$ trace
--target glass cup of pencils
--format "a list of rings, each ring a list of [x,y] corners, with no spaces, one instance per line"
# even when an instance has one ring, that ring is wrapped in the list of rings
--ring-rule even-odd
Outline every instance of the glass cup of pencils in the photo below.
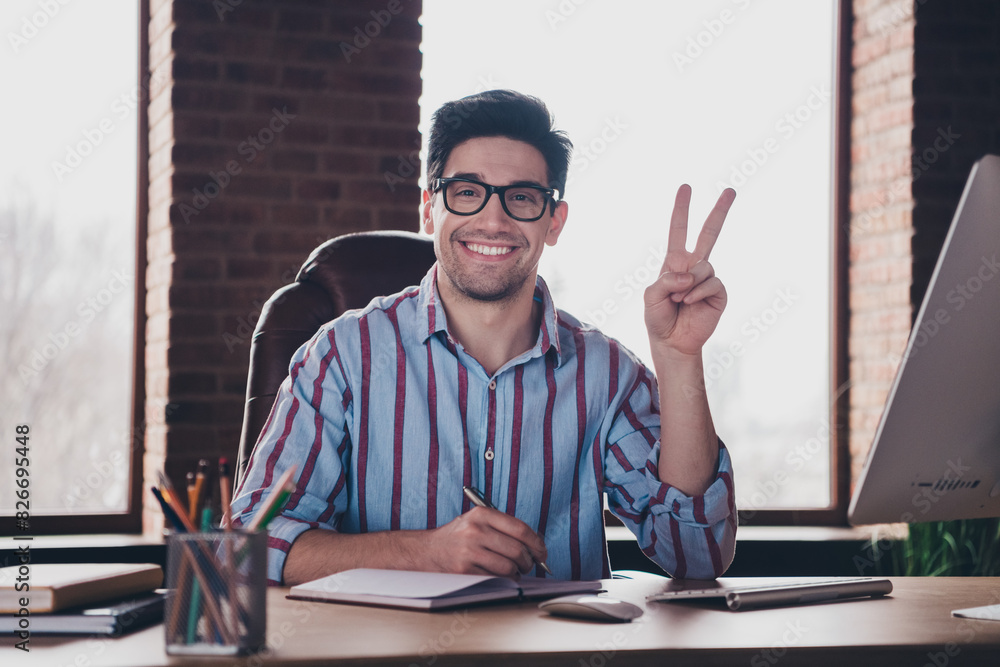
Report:
[[[251,532],[234,530],[228,531],[173,533],[167,537],[167,585],[172,591],[166,602],[164,618],[166,653],[182,655],[238,655],[258,651],[265,646],[266,618],[266,601],[267,531]]]
[[[188,655],[239,655],[257,651],[265,647],[267,570],[267,524],[282,508],[295,488],[294,465],[284,472],[268,494],[251,522],[241,529],[233,528],[230,508],[231,490],[228,461],[219,459],[219,508],[221,512],[221,529],[213,529],[212,510],[204,501],[206,481],[210,475],[208,461],[200,461],[197,474],[189,474],[188,501],[187,508],[164,474],[159,476],[159,485],[151,488],[173,532],[167,536],[167,587],[172,590],[166,601],[164,624],[167,654]],[[201,514],[200,530],[195,528],[195,519]]]

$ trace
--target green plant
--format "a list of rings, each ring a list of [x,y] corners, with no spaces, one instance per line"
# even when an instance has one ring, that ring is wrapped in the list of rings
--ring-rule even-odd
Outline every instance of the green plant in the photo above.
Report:
[[[891,543],[888,548],[884,547],[885,542],[872,538],[872,551],[877,555],[876,562],[883,574],[903,576],[995,576],[1000,574],[1000,518],[987,518],[911,524],[906,538]]]

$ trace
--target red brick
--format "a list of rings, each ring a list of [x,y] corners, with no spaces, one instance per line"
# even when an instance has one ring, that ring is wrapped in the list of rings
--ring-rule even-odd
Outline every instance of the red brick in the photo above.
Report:
[[[238,280],[250,278],[260,279],[260,277],[269,273],[272,267],[272,262],[267,259],[257,258],[241,258],[231,257],[226,259],[226,277]]]
[[[320,218],[320,210],[317,204],[280,204],[271,207],[271,219],[276,224],[283,225],[287,224],[302,225],[308,225],[317,223]]]
[[[216,81],[219,77],[220,68],[218,63],[204,60],[183,58],[175,57],[171,64],[171,75],[174,81],[188,81],[209,82]]]
[[[339,199],[341,192],[341,183],[338,181],[310,179],[301,181],[296,184],[295,193],[297,199],[304,200],[321,200],[330,201]]]

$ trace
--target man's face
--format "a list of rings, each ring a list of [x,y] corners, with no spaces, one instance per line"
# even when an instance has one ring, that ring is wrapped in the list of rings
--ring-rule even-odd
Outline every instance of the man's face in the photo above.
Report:
[[[538,263],[544,244],[554,245],[565,223],[568,205],[560,202],[553,215],[549,206],[541,219],[531,222],[521,222],[509,217],[503,209],[498,195],[491,196],[484,209],[474,215],[462,216],[450,212],[444,207],[443,193],[430,194],[424,191],[423,217],[425,230],[434,235],[435,250],[439,264],[439,287],[445,295],[458,294],[480,301],[498,301],[511,300],[526,291],[533,292]],[[487,137],[467,140],[452,150],[443,170],[443,177],[465,177],[497,186],[529,182],[548,188],[547,169],[543,155],[530,144],[501,137]]]

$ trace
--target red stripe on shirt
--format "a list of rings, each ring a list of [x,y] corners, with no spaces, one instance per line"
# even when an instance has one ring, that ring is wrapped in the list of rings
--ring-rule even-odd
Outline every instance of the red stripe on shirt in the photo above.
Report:
[[[346,471],[342,468],[339,476],[330,493],[327,498],[327,509],[322,512],[318,517],[318,521],[322,523],[328,523],[333,517],[335,509],[334,501],[346,484]],[[351,441],[349,433],[345,433],[337,450],[337,455],[342,461],[345,450]]]
[[[429,343],[426,347],[427,351],[427,391],[429,430],[429,441],[427,483],[427,528],[429,529],[437,527],[436,509],[437,503],[437,488],[439,457],[439,449],[437,425],[437,395],[433,360],[432,347]]]
[[[468,395],[468,370],[458,361],[458,400],[462,431],[463,451],[463,486],[473,486],[467,417]],[[466,513],[471,507],[471,502],[462,494],[462,511]],[[449,343],[449,348],[456,354],[454,347]]]
[[[699,495],[692,498],[693,511],[694,519],[698,522],[704,524],[708,524],[705,514],[704,499],[704,495]]]
[[[329,351],[321,358],[317,375],[313,382],[312,389],[312,396],[310,404],[314,412],[314,437],[296,484],[296,488],[287,501],[286,507],[291,510],[296,507],[310,481],[316,461],[323,446],[323,418],[321,414],[321,407],[323,399],[323,382],[327,374],[329,367],[337,352],[334,332],[330,330],[328,337],[330,347]]]
[[[656,442],[656,440],[645,425],[639,420],[628,401],[624,401],[622,411],[633,428],[644,437],[650,449],[652,449]],[[641,380],[637,379],[629,393],[631,395],[637,385],[641,383]]]
[[[685,578],[687,569],[686,558],[681,538],[679,522],[673,517],[680,512],[679,502],[675,501],[673,507],[673,514],[667,514],[675,555],[675,559],[677,567],[673,575],[676,578]]]
[[[596,486],[599,494],[602,494],[604,490],[604,480],[603,459],[601,451],[601,445],[602,441],[600,432],[595,434],[591,450],[592,456],[592,464],[594,469]]]
[[[586,403],[586,351],[584,339],[579,329],[574,329],[573,334],[576,349],[576,377],[577,431],[577,452],[572,485],[570,507],[570,542],[571,578],[575,580],[580,579],[581,561],[579,533],[580,493],[579,485],[580,479],[579,472],[585,443],[587,410]]]
[[[406,360],[398,326],[397,309],[400,302],[409,295],[405,294],[399,297],[385,312],[394,329],[396,344],[396,378],[393,445],[393,480],[391,496],[391,503],[390,530],[398,530],[400,526],[403,466],[404,421],[406,394]]]
[[[293,397],[292,402],[286,415],[282,433],[266,461],[264,478],[260,487],[252,493],[246,512],[254,509],[264,494],[270,487],[274,478],[274,468],[284,448],[285,442],[290,434],[295,415],[298,411],[299,403],[298,399]]]
[[[358,490],[357,494],[358,502],[359,532],[363,533],[367,532],[366,491],[366,483],[368,444],[370,390],[371,370],[371,337],[368,314],[359,319],[362,376],[361,381],[361,397],[360,416],[358,428],[357,459]]]
[[[556,384],[554,374],[554,368],[552,364],[546,364],[545,369],[547,396],[543,429],[543,484],[539,523],[539,532],[544,538],[550,507],[553,467],[553,421],[552,416],[556,398]]]
[[[523,365],[518,365],[515,370],[514,385],[514,397],[511,454],[509,475],[506,513],[512,516],[516,515],[516,498],[518,482],[520,446],[522,423],[523,399]]]
[[[282,432],[266,462],[264,485],[253,493],[250,501],[245,511],[252,510],[272,481],[274,466],[281,453],[298,409],[298,402],[289,388],[289,394],[292,399],[292,404],[289,409]],[[308,356],[308,351],[302,359],[295,363],[290,370],[290,388],[296,379]],[[258,442],[269,429],[276,415],[278,402],[276,400],[265,424],[257,438]],[[248,462],[247,471],[251,470],[254,465],[257,448],[255,447]],[[239,486],[234,494],[234,498],[240,491],[248,475],[244,474]]]
[[[704,532],[706,540],[713,566],[713,572],[720,575],[723,571],[721,551],[713,533],[711,527],[705,527]]]
[[[609,450],[621,466],[624,471],[629,472],[634,470],[631,463],[627,458],[617,443],[609,445]]]

